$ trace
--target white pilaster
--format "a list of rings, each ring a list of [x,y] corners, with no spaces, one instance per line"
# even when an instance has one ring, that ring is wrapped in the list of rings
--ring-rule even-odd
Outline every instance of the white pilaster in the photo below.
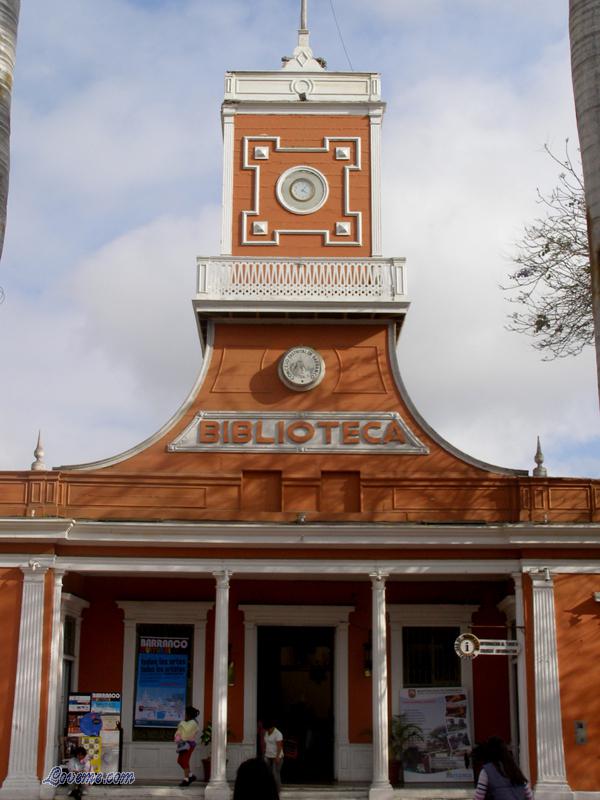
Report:
[[[22,566],[23,583],[16,681],[13,706],[8,774],[0,790],[0,796],[16,800],[32,800],[39,798],[40,784],[37,774],[37,762],[39,738],[40,704],[43,648],[44,598],[46,567],[33,560],[26,566]]]
[[[519,645],[519,652],[517,656],[517,692],[519,740],[519,764],[526,777],[530,779],[528,711],[527,688],[526,650],[524,604],[522,582],[522,573],[518,572],[512,574],[515,591],[515,616],[516,638]]]
[[[54,569],[53,599],[51,629],[51,645],[47,703],[47,718],[45,752],[43,776],[44,778],[57,763],[57,715],[60,699],[60,688],[59,678],[61,674],[60,665],[61,667],[63,645],[61,608],[62,582],[64,574],[62,570]],[[53,798],[55,794],[55,786],[42,785],[40,789],[40,798]]]
[[[381,210],[381,128],[383,116],[383,110],[379,108],[370,112],[370,150],[371,172],[371,253],[373,257],[382,255],[382,233]]]
[[[213,679],[212,720],[211,779],[205,790],[205,800],[229,800],[231,794],[226,777],[227,717],[228,683],[228,632],[229,610],[229,585],[230,571],[214,573],[216,580],[216,594]]]
[[[373,770],[372,781],[369,791],[369,800],[392,800],[393,790],[389,781],[388,722],[387,650],[386,637],[385,573],[379,572],[371,575],[372,587],[372,685]]]
[[[233,172],[234,150],[234,131],[235,109],[226,106],[222,110],[223,136],[223,175],[221,255],[232,255],[233,215]]]
[[[546,568],[531,573],[533,597],[536,727],[537,757],[537,783],[535,789],[536,800],[572,800],[573,794],[567,782],[564,752],[562,727],[554,597],[552,576]]]

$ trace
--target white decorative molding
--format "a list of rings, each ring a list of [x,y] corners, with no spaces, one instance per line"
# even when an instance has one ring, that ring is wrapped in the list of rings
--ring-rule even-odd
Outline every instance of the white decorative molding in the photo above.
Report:
[[[350,224],[346,222],[338,221],[335,225],[335,231],[336,235],[341,236],[350,236]]]
[[[37,769],[40,711],[41,677],[43,661],[43,642],[45,579],[47,568],[32,558],[27,566],[20,566],[23,576],[21,608],[16,678],[13,703],[8,772],[0,790],[0,796],[13,800],[30,800],[39,796],[40,786]]]
[[[268,235],[268,221],[254,221],[252,224],[252,233],[255,235]]]
[[[197,259],[198,271],[197,293],[193,303],[198,317],[233,311],[268,311],[281,310],[298,316],[304,313],[363,314],[370,319],[374,316],[396,318],[405,314],[410,304],[406,292],[405,259],[401,258],[304,258],[291,259],[285,258],[233,257],[207,258],[201,257]],[[348,224],[338,220],[337,225]]]
[[[48,680],[46,735],[43,774],[47,775],[52,767],[57,764],[58,744],[58,711],[60,707],[60,680],[62,676],[63,640],[63,624],[61,602],[63,571],[56,568],[53,572],[53,582],[51,628],[50,661]],[[40,786],[40,798],[53,798],[55,794],[55,787],[44,785]]]
[[[365,105],[384,108],[381,98],[380,74],[359,72],[325,72],[320,69],[314,72],[308,72],[294,79],[288,71],[263,71],[227,72],[225,76],[225,108],[233,101],[243,105],[270,104],[294,105],[294,114],[306,108],[308,112],[314,105],[327,104],[334,106],[339,103],[356,106],[365,114]],[[309,82],[308,90],[304,92],[310,97],[310,103],[305,103],[299,100],[299,94],[303,91],[298,80],[305,80]]]
[[[370,122],[371,196],[371,256],[382,256],[382,234],[381,201],[382,186],[381,179],[381,128],[383,113],[383,109],[376,109],[369,114]]]
[[[334,777],[338,780],[346,780],[347,770],[344,770],[342,752],[348,745],[348,634],[349,616],[354,610],[354,606],[337,606],[259,605],[241,604],[237,607],[244,613],[245,639],[244,662],[244,746],[254,753],[257,724],[257,626],[297,626],[334,627],[335,631],[333,684],[334,688]]]
[[[563,739],[557,647],[553,580],[548,570],[544,568],[529,574],[532,582],[533,597],[534,653],[537,765],[537,782],[535,788],[536,800],[572,800],[573,794],[567,781]]]
[[[229,585],[230,573],[227,569],[213,573],[216,583],[215,625],[212,699],[212,736],[211,759],[211,778],[205,790],[205,800],[227,800],[231,795],[226,775],[227,726],[228,692],[228,638],[229,616]]]
[[[268,160],[269,158],[270,151],[269,147],[265,146],[256,146],[254,149],[254,158],[257,160]]]
[[[350,148],[346,147],[335,147],[335,160],[350,160]]]
[[[362,245],[362,212],[350,210],[350,172],[361,170],[361,137],[323,137],[323,145],[319,147],[282,147],[280,136],[265,136],[244,136],[242,140],[242,169],[253,171],[253,208],[241,211],[242,245],[279,246],[280,236],[289,234],[298,235],[317,234],[323,237],[324,246]],[[333,142],[353,142],[355,151],[355,160],[342,167],[343,207],[343,216],[355,218],[356,236],[349,241],[338,242],[331,238],[331,231],[327,229],[273,228],[271,240],[257,242],[247,238],[249,218],[259,216],[261,205],[260,198],[261,164],[250,164],[250,142],[272,142],[272,152],[305,154],[306,153],[330,153]],[[327,199],[326,195],[323,202]]]
[[[385,584],[387,573],[379,570],[371,575],[372,591],[372,684],[373,770],[368,800],[391,800],[393,792],[389,779],[388,723],[388,689],[387,666],[386,617]]]
[[[135,699],[136,637],[138,624],[180,624],[193,626],[192,703],[200,710],[198,722],[202,729],[204,722],[204,701],[206,634],[206,620],[208,612],[215,606],[213,602],[155,601],[117,601],[117,606],[124,611],[124,638],[122,694],[123,760],[124,769],[135,770],[137,778],[146,779],[174,778],[181,774],[173,758],[173,745],[169,742],[138,742],[132,740],[133,724],[133,708]],[[193,759],[198,761],[200,757],[195,753]]]
[[[234,147],[234,127],[235,109],[224,107],[222,111],[223,135],[223,177],[222,206],[221,251],[222,255],[231,255],[232,251],[233,225],[233,219]]]

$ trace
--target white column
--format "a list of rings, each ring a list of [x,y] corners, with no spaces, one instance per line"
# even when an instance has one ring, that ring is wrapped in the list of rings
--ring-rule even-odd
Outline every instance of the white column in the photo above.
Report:
[[[341,773],[342,749],[349,746],[349,719],[348,715],[349,699],[348,665],[349,651],[349,622],[341,622],[336,625],[335,632],[334,661],[334,717],[335,723],[334,738],[334,779],[338,780],[342,779]]]
[[[127,612],[125,612],[124,625],[124,640],[122,670],[122,696],[121,717],[123,752],[123,770],[132,769],[133,758],[132,749],[133,715],[133,707],[135,700],[135,673],[136,651],[136,621],[132,619],[127,619]]]
[[[232,251],[233,221],[233,189],[234,131],[235,109],[225,106],[222,111],[223,135],[223,182],[222,205],[222,228],[221,255],[231,255]]]
[[[566,775],[562,728],[554,598],[552,577],[547,569],[542,569],[531,574],[533,594],[536,730],[537,754],[537,783],[535,789],[536,800],[572,800],[573,794],[567,782]]]
[[[522,573],[512,573],[515,591],[515,616],[516,638],[519,645],[519,652],[517,656],[517,690],[518,720],[519,764],[526,777],[530,780],[528,709],[527,685],[525,624],[524,607],[522,581]]]
[[[17,666],[13,708],[8,773],[0,791],[0,796],[13,799],[32,800],[39,797],[40,783],[37,774],[37,762],[39,738],[40,705],[43,646],[44,598],[46,567],[33,560],[28,565],[20,567],[24,575],[23,584]]]
[[[43,777],[47,776],[53,766],[57,766],[57,713],[60,700],[60,685],[63,641],[62,630],[61,602],[62,590],[63,570],[54,569],[53,599],[51,629],[51,642],[50,665],[48,683],[46,739]],[[55,786],[42,785],[40,791],[40,798],[53,798],[55,794]]]
[[[381,211],[381,129],[383,112],[380,108],[370,112],[370,149],[371,171],[371,256],[382,256],[382,234]]]
[[[229,583],[230,571],[214,573],[216,580],[216,592],[213,683],[212,718],[211,779],[205,790],[205,800],[229,800],[231,793],[226,778],[227,716],[228,684],[228,632],[229,610]]]
[[[373,770],[372,782],[369,792],[369,800],[392,800],[393,790],[389,781],[388,726],[387,648],[386,641],[385,573],[379,572],[370,576],[372,581],[372,688]]]
[[[245,746],[252,747],[253,755],[256,755],[257,737],[257,627],[255,623],[244,621],[244,725],[243,742]]]

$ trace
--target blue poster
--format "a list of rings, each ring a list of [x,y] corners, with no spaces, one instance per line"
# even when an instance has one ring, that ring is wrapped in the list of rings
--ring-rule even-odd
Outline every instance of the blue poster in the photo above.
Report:
[[[136,697],[134,719],[134,725],[140,727],[175,727],[184,718],[186,705],[188,666],[187,639],[147,639],[141,638],[138,656]]]

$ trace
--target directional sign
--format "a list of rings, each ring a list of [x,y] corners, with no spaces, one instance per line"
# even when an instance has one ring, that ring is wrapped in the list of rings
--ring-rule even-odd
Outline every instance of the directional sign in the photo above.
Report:
[[[455,651],[460,658],[472,659],[480,655],[517,655],[520,651],[519,643],[515,640],[504,640],[480,639],[472,633],[465,633],[458,636],[454,644]]]
[[[472,659],[478,656],[480,651],[480,640],[473,634],[469,633],[465,633],[458,636],[454,644],[455,651],[460,658]]]

